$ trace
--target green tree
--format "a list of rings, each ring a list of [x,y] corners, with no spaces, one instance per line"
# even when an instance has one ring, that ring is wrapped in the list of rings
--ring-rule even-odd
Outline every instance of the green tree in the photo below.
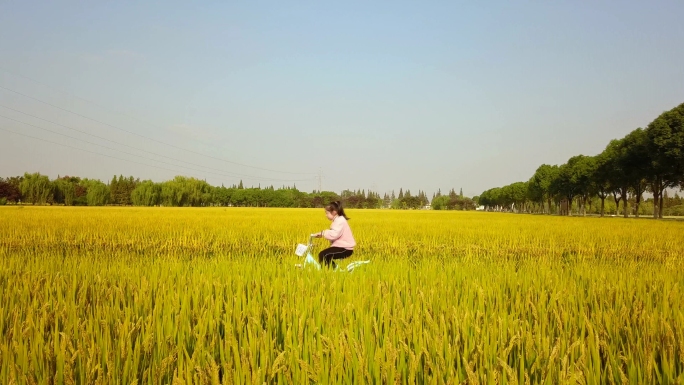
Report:
[[[27,202],[36,205],[44,205],[53,200],[54,188],[48,177],[39,173],[25,173],[20,185],[21,192]]]
[[[611,175],[613,172],[612,166],[614,161],[611,157],[613,154],[609,151],[605,150],[595,157],[596,168],[595,168],[592,182],[595,187],[595,191],[601,202],[600,211],[600,216],[603,217],[605,213],[605,199],[612,193],[611,182]]]
[[[514,212],[523,212],[526,210],[527,194],[528,187],[526,182],[517,182],[510,185],[506,187],[507,198],[507,202],[513,205]]]
[[[627,212],[628,201],[627,196],[629,188],[629,181],[627,178],[627,172],[624,168],[626,164],[624,160],[624,145],[622,139],[614,139],[609,142],[604,152],[607,167],[609,171],[607,175],[609,188],[615,202],[617,212],[619,213],[620,200],[623,202],[623,212]]]
[[[542,205],[542,212],[551,213],[551,204],[553,197],[552,185],[558,176],[559,169],[558,166],[552,166],[547,164],[543,164],[538,167],[534,174],[528,182],[528,191],[531,191],[532,198],[539,198]],[[545,211],[543,205],[544,201],[548,202],[547,211]]]
[[[648,140],[647,151],[650,157],[649,178],[650,189],[654,196],[654,218],[662,218],[662,201],[663,191],[667,188],[674,187],[682,183],[684,179],[684,102],[678,106],[661,114],[647,126],[646,133]]]
[[[448,196],[437,196],[432,200],[431,205],[431,209],[436,210],[446,210],[450,200]]]
[[[586,215],[586,205],[591,196],[595,195],[596,189],[593,181],[596,170],[596,159],[591,156],[578,155],[570,159],[568,162],[571,168],[571,182],[578,197],[579,205],[578,209],[579,209],[581,215]]]
[[[109,200],[114,204],[118,204],[118,195],[119,187],[118,178],[115,174],[109,184],[109,187],[110,195]]]
[[[81,181],[77,178],[73,178],[77,180],[74,180],[68,176],[66,177],[56,179],[53,183],[54,187],[54,191],[55,203],[62,204],[69,206],[75,205],[74,204],[76,196],[76,186],[79,181]]]
[[[110,187],[99,180],[90,180],[86,178],[82,180],[81,184],[86,187],[86,199],[88,206],[103,206],[109,203],[111,196]]]
[[[635,216],[639,218],[639,211],[641,202],[648,183],[650,164],[650,157],[648,147],[648,137],[646,133],[642,128],[638,128],[627,135],[621,142],[621,159],[625,180],[634,197],[635,212]],[[625,217],[628,215],[625,209]]]
[[[153,206],[158,205],[161,201],[161,185],[155,183],[150,180],[145,180],[137,185],[131,194],[132,204],[138,206]]]

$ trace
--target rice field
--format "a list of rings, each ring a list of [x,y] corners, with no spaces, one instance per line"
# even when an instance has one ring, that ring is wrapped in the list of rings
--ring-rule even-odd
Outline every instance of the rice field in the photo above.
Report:
[[[359,246],[348,262],[369,258],[372,262],[351,273],[294,269],[301,260],[293,253],[297,243],[305,243],[310,233],[329,227],[322,209],[7,207],[0,207],[0,381],[4,384],[416,384],[509,384],[684,383],[684,222],[611,218],[576,218],[472,212],[349,210],[350,223]],[[318,239],[316,252],[328,244]]]

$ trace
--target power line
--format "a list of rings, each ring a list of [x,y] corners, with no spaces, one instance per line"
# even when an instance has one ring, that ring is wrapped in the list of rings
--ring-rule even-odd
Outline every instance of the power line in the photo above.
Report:
[[[218,173],[202,170],[194,169],[186,166],[178,165],[154,159],[143,157],[139,155],[106,146],[100,144],[77,138],[55,131],[24,122],[1,115],[0,117],[49,132],[64,136],[68,138],[104,148],[109,150],[116,151],[129,155],[144,159],[150,160],[168,165],[206,173],[227,177],[233,177],[231,178],[239,177],[257,180],[287,182],[305,181],[309,179],[290,180],[271,178],[264,178],[256,176],[231,173]]]
[[[80,139],[74,137],[37,126],[0,115],[0,117],[54,133],[73,139],[105,148],[110,150],[117,151],[130,155],[145,159],[151,160],[171,166],[185,168],[190,170],[232,178],[238,177],[241,175],[235,175],[221,174],[189,168],[184,166],[175,165],[170,163],[152,159],[142,157],[138,155],[115,149],[105,146]],[[72,146],[25,134],[17,132],[0,127],[1,130],[50,143],[59,145],[99,155],[119,160],[121,160],[137,164],[162,169],[176,173],[179,171],[167,168],[138,162],[126,159],[116,157]],[[296,180],[287,180],[273,179],[243,176],[250,179],[269,181],[286,181],[290,182],[303,181],[308,181],[308,179]]]
[[[154,139],[119,127],[105,123],[100,121],[60,107],[36,98],[8,88],[0,85],[0,88],[22,96],[39,102],[52,107],[92,121],[133,135],[153,141],[170,147],[198,155],[217,160],[232,164],[250,168],[279,173],[301,175],[314,175],[311,173],[289,172],[257,167],[235,162],[190,150]]]
[[[10,75],[28,80],[34,83],[42,86],[52,90],[74,98],[82,100],[95,106],[112,113],[120,115],[159,129],[165,130],[163,127],[150,123],[136,117],[120,112],[109,109],[97,103],[90,100],[68,92],[54,87],[47,84],[23,75],[12,72],[4,68],[0,68],[0,70]]]
[[[87,150],[80,148],[68,145],[29,135],[21,133],[6,129],[7,128],[0,127],[0,130],[38,140],[66,147],[71,148],[90,153],[111,158],[124,161],[146,166],[157,168],[174,172],[177,171],[162,167],[144,164],[139,162],[133,161],[112,156],[92,151]]]
[[[214,168],[170,157],[142,149],[112,140],[96,135],[68,126],[58,123],[0,104],[1,107],[50,123],[59,126],[84,134],[129,148],[178,162],[185,163],[195,166],[221,172],[226,172],[223,170]],[[71,138],[92,144],[138,157],[140,156],[94,143],[86,141],[40,127],[36,126],[2,115],[0,117],[24,124]],[[297,180],[293,180],[273,178],[265,178],[257,176],[228,172],[228,174],[216,174],[218,175],[243,177],[258,180],[281,181],[302,181],[302,179]],[[143,158],[156,161],[164,164],[165,162],[150,158]],[[188,167],[179,165],[175,165],[173,166],[193,169]],[[208,172],[204,170],[199,170],[203,172]]]

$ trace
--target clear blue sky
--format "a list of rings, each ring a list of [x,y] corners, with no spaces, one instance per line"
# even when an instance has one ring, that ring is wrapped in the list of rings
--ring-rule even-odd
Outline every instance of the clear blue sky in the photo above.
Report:
[[[0,106],[0,128],[144,164],[127,162],[0,131],[0,176],[37,172],[54,176],[67,174],[106,180],[119,173],[159,181],[178,175],[197,176],[214,185],[237,183],[240,174],[246,185],[291,185],[293,179],[300,190],[311,191],[319,186],[314,176],[322,169],[324,190],[374,189],[382,193],[403,188],[412,192],[457,189],[472,197],[488,188],[528,179],[540,163],[560,164],[576,154],[597,155],[611,139],[620,137],[684,101],[684,1],[426,2],[339,2],[333,5],[322,2],[204,2],[200,4],[161,2],[60,2],[4,1],[0,7]],[[41,127],[144,157],[139,158],[35,128]],[[64,125],[133,147],[126,147],[67,129]],[[307,173],[311,175],[286,174],[261,169]],[[112,127],[133,131],[153,141]],[[257,167],[247,168],[217,158]]]

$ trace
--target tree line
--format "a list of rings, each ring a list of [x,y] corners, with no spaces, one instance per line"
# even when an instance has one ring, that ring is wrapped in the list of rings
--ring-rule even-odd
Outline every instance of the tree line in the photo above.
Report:
[[[26,173],[22,176],[0,178],[0,204],[21,203],[41,205],[93,206],[115,205],[189,207],[224,206],[251,207],[298,207],[303,208],[322,207],[331,201],[342,200],[346,208],[422,209],[428,207],[430,201],[423,190],[415,194],[401,188],[397,197],[393,191],[382,196],[378,192],[362,190],[344,190],[339,194],[329,191],[315,191],[308,193],[299,190],[294,186],[245,187],[241,180],[238,184],[228,187],[222,186],[213,186],[203,180],[190,177],[178,176],[171,180],[162,182],[155,182],[132,177],[115,176],[107,183],[98,180],[68,176],[59,176],[53,180],[39,173]],[[452,189],[449,195],[443,196],[438,193],[436,198],[438,203],[435,209],[474,209],[475,204],[473,200],[462,195],[458,196]]]
[[[616,213],[621,210],[625,217],[631,215],[638,216],[647,212],[655,218],[662,218],[666,207],[676,215],[684,215],[684,207],[672,207],[671,203],[681,206],[681,198],[677,195],[673,198],[667,197],[667,189],[684,189],[684,107],[684,103],[659,115],[645,128],[637,128],[623,138],[610,141],[603,151],[596,156],[575,155],[562,165],[541,164],[529,180],[486,190],[479,196],[479,203],[485,206],[487,210],[541,213],[567,215],[574,213],[586,215],[588,211],[594,211],[603,216],[606,212],[607,201],[613,201]],[[648,201],[648,210],[643,209],[645,192],[653,196]]]

